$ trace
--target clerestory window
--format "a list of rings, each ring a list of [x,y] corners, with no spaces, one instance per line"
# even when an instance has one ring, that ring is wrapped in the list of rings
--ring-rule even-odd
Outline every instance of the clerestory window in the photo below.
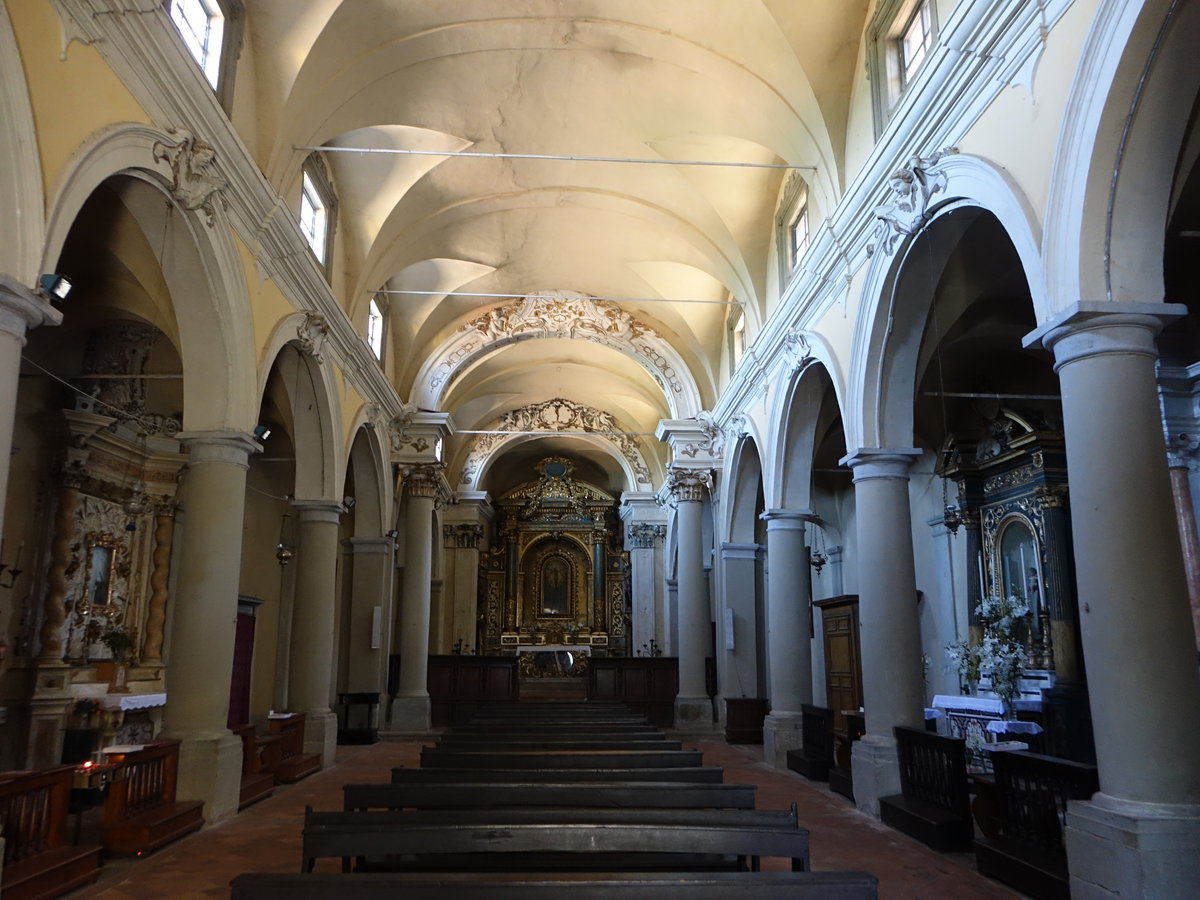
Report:
[[[869,39],[868,70],[872,88],[876,133],[880,134],[900,99],[914,79],[933,48],[937,37],[938,24],[934,0],[880,0],[876,14],[868,31]]]
[[[377,360],[382,360],[384,328],[384,315],[376,301],[372,299],[369,304],[367,323],[367,341]]]
[[[302,233],[317,262],[328,272],[332,249],[336,202],[333,189],[322,161],[314,155],[304,164],[302,179],[298,221]]]
[[[240,50],[243,13],[242,0],[165,0],[167,14],[177,30],[186,49],[198,65],[206,79],[217,94],[219,102],[228,112],[232,97],[232,85],[236,59]]]

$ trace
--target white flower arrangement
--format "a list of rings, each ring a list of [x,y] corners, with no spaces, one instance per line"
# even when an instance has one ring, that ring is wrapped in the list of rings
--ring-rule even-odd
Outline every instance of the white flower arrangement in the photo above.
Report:
[[[1019,682],[1022,671],[1030,660],[1023,645],[1015,633],[1018,623],[1030,614],[1029,605],[1022,599],[1012,595],[1005,598],[993,595],[984,598],[975,610],[984,624],[984,634],[981,642],[975,646],[961,640],[946,646],[947,658],[958,670],[961,679],[968,684],[976,684],[983,677],[990,679],[992,691],[1009,707],[1019,694]]]

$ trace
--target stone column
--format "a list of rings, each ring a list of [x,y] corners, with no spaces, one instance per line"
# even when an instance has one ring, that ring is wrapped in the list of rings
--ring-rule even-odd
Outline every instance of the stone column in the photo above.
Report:
[[[62,320],[62,314],[34,291],[7,275],[0,273],[0,532],[5,522],[6,497],[18,387],[19,369],[22,349],[26,342],[26,334],[30,329],[43,325],[59,325]]]
[[[664,628],[663,632],[664,644],[664,654],[668,656],[678,656],[678,626],[679,608],[678,579],[665,579]]]
[[[713,729],[712,704],[706,690],[705,661],[709,657],[711,621],[709,599],[704,571],[702,524],[701,520],[703,493],[709,483],[709,473],[671,468],[668,475],[673,498],[677,504],[676,525],[678,536],[678,568],[677,572],[679,615],[678,630],[679,688],[675,704],[675,728],[691,730],[709,730]]]
[[[1197,454],[1200,444],[1192,434],[1176,435],[1171,442],[1168,457],[1169,469],[1182,547],[1194,628],[1198,645],[1200,645],[1200,534],[1197,529],[1197,521],[1191,486],[1192,473],[1197,467]]]
[[[1025,339],[1052,350],[1061,385],[1081,626],[1101,791],[1091,801],[1070,803],[1065,834],[1074,897],[1162,897],[1191,895],[1200,879],[1200,685],[1184,567],[1175,517],[1155,385],[1156,335],[1165,318],[1187,313],[1182,305],[1081,302]]]
[[[658,597],[656,573],[656,547],[665,536],[666,530],[663,524],[635,523],[628,528],[627,544],[630,554],[633,618],[632,651],[634,655],[652,656],[655,652],[664,653],[664,640],[658,629]]]
[[[402,586],[400,622],[401,636],[398,691],[393,701],[392,714],[393,727],[401,731],[424,734],[430,730],[430,701],[427,689],[432,550],[432,519],[441,467],[429,465],[408,468],[403,473],[406,498],[406,547]]]
[[[334,611],[339,520],[344,510],[338,502],[319,500],[295,500],[293,506],[297,515],[297,542],[295,552],[295,576],[289,650],[288,685],[288,710],[306,714],[304,752],[321,754],[323,768],[333,763],[336,744],[336,717],[330,708],[334,646]]]
[[[452,646],[457,646],[460,652],[469,653],[477,651],[479,642],[478,627],[479,544],[484,532],[483,525],[476,523],[444,524],[443,531],[450,560],[451,590],[451,628]]]
[[[852,759],[855,798],[858,809],[878,818],[878,798],[901,791],[893,726],[924,727],[923,678],[908,486],[910,466],[920,450],[860,449],[843,460],[854,472],[859,567],[860,635],[866,735],[854,744]]]
[[[805,543],[805,524],[812,514],[809,510],[771,509],[761,515],[768,525],[766,534],[768,569],[767,602],[768,616],[767,653],[770,676],[770,712],[764,723],[764,760],[777,768],[787,768],[787,751],[801,747],[801,704],[812,702],[811,593],[811,575],[810,556]]]
[[[720,549],[719,587],[713,599],[715,603],[717,680],[719,687],[718,708],[719,722],[728,722],[726,699],[763,699],[766,692],[765,685],[760,688],[758,654],[760,650],[758,637],[762,630],[757,604],[759,585],[757,568],[761,560],[763,548],[757,543],[721,542]]]
[[[164,715],[164,733],[181,741],[177,798],[205,801],[205,818],[212,823],[237,812],[242,764],[241,742],[228,731],[229,680],[233,662],[248,455],[262,449],[250,436],[239,432],[197,432],[180,436],[189,453],[183,493],[183,534],[179,549],[170,659],[167,674],[168,703]]]

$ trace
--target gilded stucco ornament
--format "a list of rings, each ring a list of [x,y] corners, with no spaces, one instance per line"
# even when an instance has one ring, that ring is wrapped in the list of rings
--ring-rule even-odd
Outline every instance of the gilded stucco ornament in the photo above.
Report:
[[[887,186],[890,193],[890,201],[875,208],[874,217],[878,219],[874,239],[866,248],[869,257],[879,248],[891,255],[901,237],[914,235],[929,221],[931,200],[934,196],[945,191],[948,183],[945,173],[928,171],[945,157],[958,152],[955,148],[948,148],[926,157],[912,156],[907,163],[888,177]]]
[[[183,127],[168,131],[174,142],[156,141],[151,148],[154,161],[165,161],[172,171],[171,194],[189,211],[203,210],[207,215],[206,221],[209,228],[215,224],[215,212],[214,199],[220,199],[223,207],[229,205],[221,193],[228,185],[227,179],[217,171],[215,163],[215,150],[211,144],[195,138],[191,132]]]

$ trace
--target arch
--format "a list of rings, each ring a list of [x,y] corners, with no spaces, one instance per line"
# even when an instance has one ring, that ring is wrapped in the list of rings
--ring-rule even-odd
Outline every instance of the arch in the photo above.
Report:
[[[946,199],[927,211],[923,227],[905,238],[894,255],[875,252],[863,287],[863,310],[855,326],[847,393],[841,408],[854,411],[856,417],[844,418],[847,450],[862,447],[904,447],[912,443],[912,399],[921,334],[932,303],[932,292],[924,291],[904,302],[901,295],[912,286],[911,279],[925,269],[933,278],[954,250],[955,241],[941,239],[957,228],[964,230],[984,213],[993,216],[1007,235],[1021,263],[1036,315],[1047,315],[1051,307],[1044,286],[1042,259],[1037,252],[1039,234],[1028,202],[1018,190],[984,161],[954,154],[943,157],[924,171],[929,182],[941,181]]]
[[[481,490],[489,471],[498,459],[511,449],[524,443],[538,440],[544,437],[553,437],[556,431],[548,430],[541,434],[517,434],[492,436],[497,438],[477,460],[477,467],[471,472],[467,467],[471,464],[472,456],[468,456],[465,461],[457,490],[466,491]],[[572,440],[588,444],[599,449],[616,462],[625,476],[625,490],[634,491],[638,490],[637,473],[629,461],[613,441],[598,435],[572,435]],[[462,480],[470,476],[470,480]]]
[[[775,416],[776,430],[773,436],[768,498],[768,508],[799,510],[812,509],[812,467],[821,423],[819,419],[827,396],[831,395],[837,410],[841,411],[837,387],[826,364],[814,358],[810,363],[794,372],[785,391],[781,392]]]
[[[1164,240],[1178,150],[1191,117],[1200,78],[1193,38],[1200,30],[1200,7],[1193,3],[1178,4],[1172,15],[1172,0],[1106,0],[1100,3],[1085,43],[1066,106],[1047,200],[1045,253],[1048,290],[1056,314],[1077,301],[1162,302]]]
[[[756,539],[757,518],[760,491],[763,491],[763,466],[758,443],[754,436],[747,432],[736,443],[726,468],[729,475],[726,487],[724,532],[729,541],[740,543],[754,543]]]
[[[356,537],[375,537],[383,534],[390,528],[391,514],[391,484],[387,475],[390,466],[377,430],[372,423],[361,421],[362,411],[360,411],[360,419],[352,430],[353,435],[347,455],[347,471],[353,475],[353,495],[356,501],[354,523]]]
[[[266,395],[267,380],[272,370],[277,370],[290,405],[295,453],[295,497],[308,500],[341,500],[348,454],[337,439],[335,425],[341,421],[339,400],[326,364],[318,356],[304,350],[301,338],[288,334],[288,326],[307,321],[304,316],[298,314],[285,318],[271,335],[265,358],[271,363],[263,368],[259,389],[260,406]]]
[[[0,4],[0,207],[16,226],[6,229],[6,238],[0,245],[0,273],[8,273],[27,285],[33,285],[42,270],[39,266],[45,230],[42,169],[37,147],[36,129],[21,57],[7,9]]]
[[[171,295],[184,369],[184,427],[192,431],[236,429],[250,431],[255,420],[257,405],[252,322],[248,292],[239,255],[230,236],[228,220],[220,204],[215,204],[210,216],[205,210],[188,210],[171,192],[173,173],[165,160],[155,160],[155,144],[176,147],[181,138],[144,125],[124,124],[99,133],[79,150],[52,193],[40,271],[53,271],[71,228],[86,201],[103,182],[120,174],[154,192],[135,190],[123,199],[145,233],[163,237],[152,241]],[[164,265],[164,256],[170,256],[170,265]]]
[[[623,429],[612,414],[561,398],[556,398],[542,403],[532,404],[509,412],[487,426],[486,430],[519,432],[542,431],[548,436],[560,431],[593,431],[612,447],[607,449],[621,458],[627,490],[638,490],[641,485],[648,487],[652,482],[652,474],[638,441],[631,436],[604,432],[618,432]],[[500,445],[510,442],[502,433],[475,435],[463,462],[459,483],[465,491],[475,489],[489,460],[499,453]]]
[[[508,345],[528,339],[569,337],[599,343],[624,353],[645,368],[662,390],[672,418],[691,418],[702,409],[699,389],[687,364],[669,342],[622,310],[614,303],[592,299],[576,292],[532,293],[515,302],[495,307],[457,329],[423,364],[416,379],[412,402],[420,408],[439,409],[451,383],[468,366]]]

